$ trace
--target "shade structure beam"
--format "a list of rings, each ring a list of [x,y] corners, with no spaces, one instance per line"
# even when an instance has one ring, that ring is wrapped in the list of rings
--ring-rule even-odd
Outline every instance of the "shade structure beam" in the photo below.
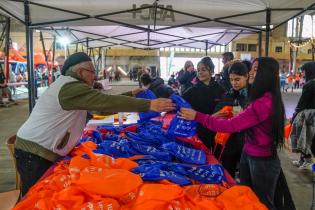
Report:
[[[262,32],[259,32],[258,35],[258,57],[261,57],[262,53]]]
[[[315,8],[313,8],[315,5],[315,3],[313,3],[313,4],[302,10],[293,16],[289,18],[284,21],[273,27],[273,30],[288,22],[290,20],[294,18],[299,16],[305,12],[309,10],[315,10]],[[271,10],[274,11],[278,11],[275,9]]]
[[[270,31],[271,14],[271,9],[267,9],[266,12],[266,29],[265,44],[265,56],[268,56],[269,54],[269,43],[270,33],[271,29]]]
[[[2,31],[0,37],[0,49],[2,47],[3,43],[3,42],[5,39],[5,34],[7,26],[7,19],[6,21],[2,21],[1,23],[3,26],[2,27]]]
[[[169,11],[192,17],[202,19],[199,21],[191,22],[190,25],[192,25],[200,23],[210,22],[212,21],[229,25],[241,27],[246,28],[257,31],[261,30],[263,29],[259,28],[239,24],[223,21],[221,20],[229,17],[229,16],[218,18],[211,19],[211,18],[201,16],[193,14],[180,11],[168,8],[157,6],[157,8],[163,9]],[[177,25],[169,27],[168,27],[165,29],[164,30],[173,28],[181,27],[182,23],[181,25]],[[242,16],[243,14],[239,14],[236,16]],[[265,10],[259,10],[262,12]],[[163,30],[163,29],[157,29],[159,30]],[[243,13],[245,14],[247,13]],[[254,14],[253,12],[252,14]],[[237,15],[233,15],[235,16]]]
[[[24,20],[21,19],[15,15],[11,12],[7,10],[3,7],[0,5],[0,10],[4,10],[3,11],[11,16],[22,23],[23,24],[25,25],[26,24]]]
[[[39,6],[45,8],[47,8],[59,11],[65,12],[67,13],[74,14],[82,16],[89,18],[91,17],[91,16],[87,14],[81,13],[75,11],[69,10],[64,9],[51,6],[47,5],[34,2],[29,1],[29,4]]]
[[[40,40],[42,45],[44,57],[45,57],[45,61],[48,69],[48,71],[50,71],[48,63],[48,56],[47,56],[45,44],[43,34],[41,30],[40,33]]]
[[[26,40],[27,67],[28,77],[28,86],[29,106],[29,113],[31,113],[35,104],[35,80],[34,76],[33,59],[33,30],[29,27],[31,23],[30,14],[29,2],[28,0],[24,0],[24,8],[25,20]]]
[[[173,46],[181,46],[192,42],[177,44],[174,43],[180,40],[171,40],[163,42],[152,39],[154,33],[158,34],[165,30],[181,27],[192,26],[209,22],[217,22],[224,26],[225,25],[234,26],[243,29],[242,32],[236,34],[244,34],[250,32],[243,32],[246,30],[255,33],[265,30],[267,35],[273,29],[264,29],[257,26],[257,27],[244,24],[236,23],[226,20],[228,19],[232,19],[236,17],[245,17],[249,15],[266,12],[267,14],[267,10],[274,11],[295,11],[299,12],[292,17],[295,17],[303,13],[308,10],[315,10],[314,6],[315,3],[309,6],[305,5],[305,8],[301,7],[287,8],[277,8],[255,9],[257,10],[238,14],[234,14],[221,17],[210,18],[205,15],[204,16],[200,15],[192,14],[192,12],[187,12],[176,10],[171,7],[166,7],[158,4],[158,0],[155,0],[153,4],[131,9],[118,11],[114,12],[110,12],[103,14],[92,15],[66,9],[60,8],[46,4],[38,3],[40,1],[35,1],[28,0],[29,7],[34,6],[46,8],[71,14],[79,15],[81,17],[63,20],[34,23],[28,22],[29,27],[36,28],[39,26],[50,25],[75,21],[89,19],[94,19],[106,21],[110,23],[113,23],[145,32],[148,34],[147,43],[142,45],[142,40],[137,40],[131,41],[123,39],[124,35],[120,35],[122,39],[116,39],[117,43],[113,42],[106,42],[115,45],[135,43],[146,48],[156,46],[160,44],[169,44]],[[142,27],[138,25],[116,20],[116,18],[110,19],[110,16],[124,14],[136,11],[148,10],[152,13],[153,10],[153,27]],[[196,21],[156,29],[157,13],[157,9],[164,11],[170,11],[179,14],[199,19]],[[185,39],[196,42],[212,44],[210,40],[205,39],[201,40],[197,40],[194,38],[198,38],[202,35],[198,37],[186,37]],[[10,12],[11,9],[0,7],[0,10],[3,10],[5,14],[9,15],[17,19],[23,20]],[[26,1],[20,0],[5,0],[8,1],[24,3]],[[175,37],[173,34],[164,33],[164,35]],[[113,37],[102,38],[102,42],[109,38],[113,39]],[[286,21],[274,27],[275,28],[285,23]],[[89,40],[92,44],[93,39],[89,38]],[[178,38],[182,40],[181,36],[176,38]],[[227,43],[224,40],[223,45]],[[272,24],[271,20],[269,25]],[[217,43],[219,45],[223,44]]]
[[[10,29],[11,21],[9,17],[6,18],[5,36],[5,61],[4,65],[5,65],[6,78],[6,82],[8,82],[10,76],[9,69],[9,57],[10,41]]]

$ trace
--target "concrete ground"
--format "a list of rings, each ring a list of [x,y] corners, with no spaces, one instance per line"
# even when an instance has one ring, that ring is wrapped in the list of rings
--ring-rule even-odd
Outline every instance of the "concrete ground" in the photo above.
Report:
[[[5,144],[6,139],[15,134],[20,126],[26,119],[28,115],[28,105],[27,100],[20,99],[26,97],[26,92],[25,95],[20,95],[19,97],[19,104],[6,108],[0,108],[0,181],[0,192],[3,192],[14,189],[15,185],[15,171],[12,159]],[[298,155],[291,153],[284,148],[279,155],[281,159],[282,167],[285,173],[297,210],[306,210],[310,209],[312,197],[312,187],[311,185],[312,175],[310,171],[301,171],[292,165],[291,161],[298,158]],[[283,99],[285,104],[287,117],[291,117],[296,105],[301,92],[300,90],[293,92],[283,93]],[[112,89],[106,92],[112,94],[118,94],[132,89],[137,86],[137,82],[122,81],[124,82],[111,83]]]

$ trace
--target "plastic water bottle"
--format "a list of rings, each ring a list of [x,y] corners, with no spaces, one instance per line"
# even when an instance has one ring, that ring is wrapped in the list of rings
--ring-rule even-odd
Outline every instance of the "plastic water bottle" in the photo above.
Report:
[[[118,119],[119,125],[123,125],[123,112],[118,112]]]

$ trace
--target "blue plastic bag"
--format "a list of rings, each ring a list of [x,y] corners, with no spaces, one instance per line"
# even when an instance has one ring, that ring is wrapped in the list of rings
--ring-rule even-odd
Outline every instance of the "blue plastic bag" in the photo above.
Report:
[[[116,134],[111,134],[107,133],[105,137],[105,140],[116,141],[122,140],[124,138]]]
[[[99,144],[103,141],[101,133],[100,134],[97,130],[93,130],[92,133],[93,137],[88,136],[80,138],[79,142],[82,143],[87,141],[91,141],[95,143],[95,144]]]
[[[197,125],[195,121],[187,120],[179,118],[179,116],[177,113],[174,118],[173,118],[167,131],[167,134],[174,137],[185,137],[183,138],[194,136],[196,133],[196,125]],[[182,108],[191,108],[190,104],[184,100],[184,99],[177,95],[174,94],[170,96],[170,98],[176,105],[176,111],[179,111],[181,107]]]
[[[139,154],[131,148],[130,147],[128,140],[124,139],[121,140],[117,141],[112,141],[108,140],[104,141],[99,145],[98,145],[97,149],[96,149],[92,151],[96,153],[105,154],[111,156],[115,158],[123,157],[127,158],[134,155]]]
[[[78,144],[76,146],[80,145],[82,143],[89,141],[96,143],[94,144],[99,144],[98,140],[95,138],[88,136],[86,137],[81,137]]]
[[[126,137],[131,140],[138,142],[136,143],[141,143],[149,145],[156,145],[154,146],[160,145],[160,141],[158,139],[154,138],[151,137],[153,136],[147,135],[143,132],[137,133],[129,132],[125,132]]]
[[[146,112],[139,112],[139,118],[140,118],[139,122],[144,122],[150,120],[150,119],[161,115],[160,114],[159,112],[152,111],[148,111]],[[146,91],[142,91],[136,95],[136,98],[138,98],[151,99],[149,100],[155,99],[157,98],[154,93],[150,90],[144,90]]]
[[[208,165],[194,167],[191,167],[191,169],[188,169],[188,176],[202,183],[214,184],[218,184],[222,182],[222,181],[226,181],[226,179],[224,175],[224,170],[222,165],[216,164],[210,165],[212,164]]]
[[[162,164],[156,163],[158,164],[145,164],[133,169],[132,170],[133,173],[139,174],[144,181],[156,181],[165,179],[169,181],[173,182],[182,186],[189,185],[191,184],[191,182],[187,177],[174,173],[176,172],[171,171],[163,170],[164,165]]]
[[[175,94],[173,94],[169,97],[176,105],[176,111],[178,111],[182,108],[192,108],[191,105],[180,96]]]
[[[222,181],[226,181],[226,178],[224,174],[224,169],[222,165],[218,164],[212,164],[200,166],[193,166],[182,164],[174,164],[174,162],[170,168],[171,170],[178,174],[180,174],[186,176],[190,178],[198,181],[202,183],[213,184],[218,184],[222,182]]]
[[[130,144],[133,148],[134,150],[139,152],[139,154],[150,155],[155,157],[159,160],[170,161],[172,160],[172,155],[169,153],[165,151],[162,151],[152,146],[145,145],[136,143],[131,141]]]
[[[170,163],[166,161],[161,161],[159,160],[155,157],[151,155],[144,155],[143,157],[136,159],[132,160],[135,162],[139,164],[139,165],[150,164],[158,164],[156,163],[162,164],[166,164]]]
[[[206,164],[207,161],[205,152],[204,151],[191,148],[180,145],[174,142],[168,142],[170,143],[163,144],[162,147],[173,155],[179,160],[185,163],[198,164]]]

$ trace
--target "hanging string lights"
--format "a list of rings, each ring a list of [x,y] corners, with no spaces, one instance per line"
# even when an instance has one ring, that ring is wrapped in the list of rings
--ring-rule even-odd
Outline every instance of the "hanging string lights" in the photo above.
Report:
[[[303,41],[302,40],[296,41],[288,41],[288,42],[292,47],[296,48],[300,48],[307,47],[309,45],[315,44],[315,37],[312,37],[307,40]]]
[[[314,15],[311,15],[311,37],[307,39],[302,40],[298,40],[292,41],[294,40],[289,40],[288,42],[290,45],[291,46],[295,48],[303,48],[308,46],[309,45],[313,46],[314,45],[315,45],[314,27]]]

